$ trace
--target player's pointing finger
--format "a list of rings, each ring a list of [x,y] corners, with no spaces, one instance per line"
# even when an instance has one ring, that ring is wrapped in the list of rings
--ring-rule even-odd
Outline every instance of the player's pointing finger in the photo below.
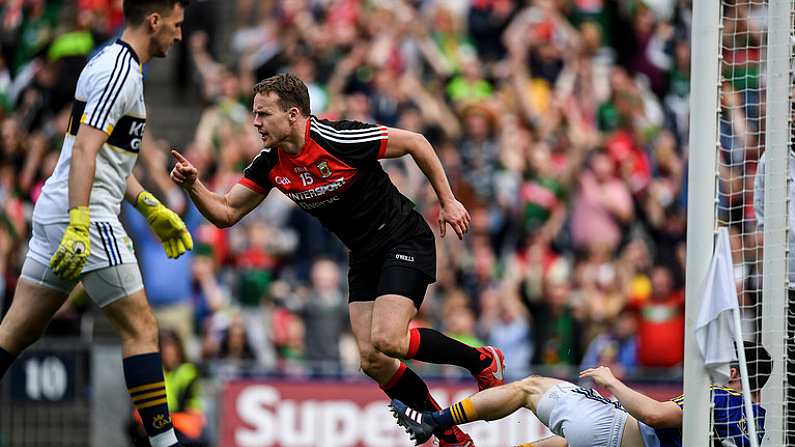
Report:
[[[171,151],[172,156],[179,162],[182,163],[188,163],[188,160],[177,151],[173,149]]]

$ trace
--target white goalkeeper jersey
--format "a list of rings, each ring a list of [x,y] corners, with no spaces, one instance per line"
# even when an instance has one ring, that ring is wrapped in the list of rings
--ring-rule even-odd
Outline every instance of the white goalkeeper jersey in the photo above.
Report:
[[[68,186],[72,149],[81,123],[103,131],[109,136],[98,152],[94,179],[90,195],[90,215],[92,220],[115,220],[120,212],[120,206],[125,194],[127,177],[131,174],[140,149],[146,121],[146,110],[144,102],[142,70],[137,55],[127,43],[117,40],[114,44],[108,45],[92,58],[80,74],[67,130],[57,165],[52,176],[48,178],[34,209],[33,219],[42,224],[68,221]]]

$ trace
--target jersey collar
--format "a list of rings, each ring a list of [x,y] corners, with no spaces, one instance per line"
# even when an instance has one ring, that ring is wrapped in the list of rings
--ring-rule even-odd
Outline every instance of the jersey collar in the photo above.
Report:
[[[119,38],[119,39],[116,40],[116,43],[126,48],[131,54],[134,60],[140,65],[140,61],[135,51],[128,43],[124,41]]]

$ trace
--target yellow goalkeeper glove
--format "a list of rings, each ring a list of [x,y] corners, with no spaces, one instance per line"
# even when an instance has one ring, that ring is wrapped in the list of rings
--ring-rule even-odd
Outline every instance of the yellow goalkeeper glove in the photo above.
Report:
[[[63,236],[58,248],[50,260],[50,267],[57,276],[65,280],[74,280],[78,279],[89,256],[90,252],[89,225],[89,206],[81,206],[69,209],[69,224],[66,228]]]
[[[169,258],[177,258],[188,250],[193,249],[193,242],[190,234],[181,218],[174,212],[166,207],[149,192],[143,191],[138,196],[136,200],[136,207],[146,219],[152,229],[161,241],[166,253]]]

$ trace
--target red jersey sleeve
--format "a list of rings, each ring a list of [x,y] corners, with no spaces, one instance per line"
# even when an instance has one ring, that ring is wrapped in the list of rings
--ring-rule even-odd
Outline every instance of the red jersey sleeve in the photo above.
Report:
[[[273,186],[269,176],[270,171],[276,163],[278,155],[276,154],[276,150],[270,149],[265,149],[258,154],[244,170],[243,176],[238,183],[261,194],[266,195]]]

